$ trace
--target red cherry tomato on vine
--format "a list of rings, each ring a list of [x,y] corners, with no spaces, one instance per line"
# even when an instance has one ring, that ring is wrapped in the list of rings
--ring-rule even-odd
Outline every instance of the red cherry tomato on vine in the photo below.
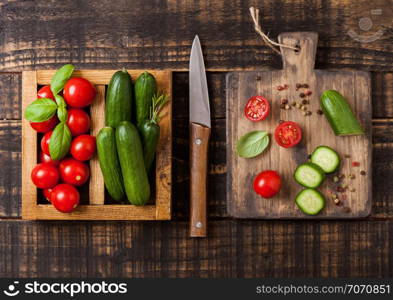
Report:
[[[245,107],[244,112],[247,119],[254,122],[260,121],[266,119],[270,111],[270,106],[268,100],[261,96],[254,96],[249,99]]]
[[[255,192],[260,195],[264,198],[270,198],[274,196],[280,191],[281,185],[281,179],[279,175],[276,171],[268,170],[260,173],[255,177],[253,185],[254,189]]]
[[[39,161],[42,163],[47,163],[51,164],[56,167],[59,165],[60,161],[52,160],[51,156],[46,154],[42,151],[40,151],[39,157]]]
[[[49,189],[44,189],[43,192],[43,194],[46,200],[49,200],[47,201],[51,202],[51,198],[52,188],[47,188]]]
[[[79,204],[80,196],[78,191],[74,186],[67,184],[60,184],[53,188],[53,189],[51,193],[51,201],[55,208],[61,212],[65,213],[69,213],[73,211],[78,205]]]
[[[94,136],[88,135],[81,135],[77,137],[72,141],[70,151],[72,156],[76,159],[80,161],[85,161],[91,159],[94,155],[96,151],[96,139]]]
[[[38,91],[37,96],[39,98],[48,98],[54,100],[54,96],[51,90],[49,85],[45,85],[47,86],[44,86]]]
[[[67,158],[61,161],[59,166],[60,176],[63,182],[77,186],[80,186],[87,182],[89,178],[90,174],[89,167],[84,163],[79,161],[72,158]]]
[[[298,144],[301,140],[302,136],[302,132],[300,127],[297,123],[290,121],[285,121],[278,125],[278,126],[275,130],[274,136],[276,141],[281,147],[288,148],[292,147]]]
[[[67,125],[69,128],[73,136],[77,136],[88,132],[90,128],[90,118],[88,114],[82,109],[76,109],[72,108],[68,110]]]
[[[66,103],[70,106],[76,108],[82,108],[87,106],[91,104],[95,97],[96,91],[93,85],[87,80],[83,78],[75,77],[68,80],[64,87],[63,93]]]
[[[45,154],[50,156],[49,148],[50,138],[53,132],[54,131],[49,131],[42,137],[41,142],[41,149]]]
[[[59,175],[58,171],[52,164],[44,163],[40,163],[34,167],[31,173],[31,178],[34,184],[35,185],[39,188],[45,189],[54,187],[57,183],[59,179]]]
[[[40,122],[30,122],[31,127],[36,131],[41,133],[45,133],[54,129],[54,128],[59,122],[58,118],[55,114],[52,118],[46,121]]]

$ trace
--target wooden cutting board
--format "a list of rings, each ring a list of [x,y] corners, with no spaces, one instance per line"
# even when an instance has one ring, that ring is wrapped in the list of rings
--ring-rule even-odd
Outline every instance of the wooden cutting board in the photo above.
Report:
[[[228,174],[227,187],[227,207],[229,215],[240,218],[280,219],[285,218],[356,218],[368,216],[371,211],[371,162],[372,158],[371,121],[372,116],[370,78],[369,73],[357,71],[336,71],[314,70],[314,66],[318,35],[312,32],[297,32],[293,33],[283,33],[278,37],[281,43],[300,46],[300,50],[296,52],[290,49],[282,48],[283,70],[252,72],[232,72],[227,75],[227,140],[228,144],[227,159]],[[307,156],[319,145],[328,145],[340,154],[342,161],[338,174],[346,175],[338,184],[334,182],[333,175],[329,175],[319,190],[326,196],[326,206],[320,214],[312,217],[304,214],[296,207],[294,200],[296,195],[302,188],[292,177],[297,165],[307,161]],[[336,137],[324,116],[317,113],[320,108],[319,99],[322,92],[329,89],[334,89],[340,92],[348,101],[365,131],[365,135],[355,136]],[[249,159],[238,157],[236,150],[236,142],[242,135],[253,130],[264,130],[270,134],[270,146],[265,152],[255,158]],[[264,199],[253,192],[253,179],[259,172],[270,169],[278,171],[282,179],[282,187],[280,193],[271,199]],[[302,141],[297,147],[286,149],[279,146],[274,139],[274,131],[281,120],[296,121],[301,126],[303,133]],[[271,103],[271,112],[266,120],[259,122],[251,122],[244,117],[244,108],[249,98],[255,95],[264,96]],[[306,98],[309,102],[306,106],[311,115],[305,117],[302,110],[291,106],[290,110],[280,109],[281,99],[287,99],[290,106],[293,101],[301,102],[300,93],[309,90],[313,93]],[[296,90],[296,83],[308,84],[309,88]],[[334,203],[332,193],[337,194],[341,202],[340,206]],[[349,185],[345,192],[337,192],[338,185]],[[276,87],[285,85],[289,86],[281,91]],[[360,162],[359,167],[353,167],[352,162]],[[349,178],[350,174],[355,176],[354,180]],[[360,175],[361,171],[365,171],[366,175]]]

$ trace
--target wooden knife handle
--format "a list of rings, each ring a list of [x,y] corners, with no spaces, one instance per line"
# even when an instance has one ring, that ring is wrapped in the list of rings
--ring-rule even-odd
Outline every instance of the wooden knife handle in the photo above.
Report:
[[[211,129],[207,127],[195,123],[191,123],[190,126],[190,237],[205,237],[207,232],[207,179],[208,157],[208,148]]]

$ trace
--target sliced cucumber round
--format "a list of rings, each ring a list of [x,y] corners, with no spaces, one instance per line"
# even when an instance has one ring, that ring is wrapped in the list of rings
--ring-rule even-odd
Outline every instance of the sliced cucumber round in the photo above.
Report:
[[[295,201],[296,204],[303,213],[310,215],[315,215],[317,214],[324,208],[325,204],[325,199],[323,195],[318,191],[314,189],[305,189],[303,190],[297,194]]]
[[[294,175],[295,180],[301,185],[305,187],[311,188],[315,188],[321,185],[325,178],[325,174],[322,168],[315,164],[310,162],[299,165],[296,169]]]
[[[317,165],[322,168],[325,173],[331,173],[335,171],[336,171],[340,164],[340,158],[336,151],[331,148],[327,146],[318,146],[314,151],[311,156],[311,162]]]

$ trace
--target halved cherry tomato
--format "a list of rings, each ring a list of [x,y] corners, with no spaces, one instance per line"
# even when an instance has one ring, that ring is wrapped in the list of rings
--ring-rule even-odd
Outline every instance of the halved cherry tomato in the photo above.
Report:
[[[72,108],[68,110],[67,125],[69,128],[72,134],[72,136],[76,136],[87,133],[89,131],[90,127],[90,118],[88,114],[82,109],[76,109]]]
[[[40,162],[43,163],[49,163],[56,167],[59,165],[60,161],[52,160],[51,156],[46,154],[42,151],[40,151],[39,158]]]
[[[249,99],[245,107],[244,112],[247,119],[254,122],[264,120],[268,115],[270,111],[270,106],[268,100],[261,96],[254,96]]]
[[[39,98],[48,98],[54,100],[54,96],[51,90],[49,85],[45,85],[47,86],[44,86],[38,91],[37,96]]]
[[[40,163],[34,167],[31,173],[31,178],[34,184],[39,188],[45,189],[54,187],[57,183],[59,179],[59,175],[58,171],[52,164],[44,163]]]
[[[275,130],[275,134],[274,134],[276,142],[281,146],[285,148],[287,148],[292,147],[296,145],[301,141],[302,135],[302,131],[300,127],[297,123],[290,121],[285,121],[278,125],[278,126]]]
[[[64,98],[67,104],[72,107],[77,108],[82,108],[87,106],[91,104],[95,97],[96,91],[93,85],[86,79],[77,77],[72,77],[74,78],[69,79],[65,85],[63,92]]]
[[[40,122],[30,122],[31,127],[36,131],[41,133],[45,133],[54,129],[54,128],[59,122],[58,118],[55,114],[52,118],[46,121]]]
[[[94,136],[88,135],[80,135],[73,140],[71,144],[70,151],[72,156],[76,159],[80,161],[85,161],[91,159],[94,155],[96,151],[96,139]]]
[[[53,189],[51,188],[47,188],[49,189],[44,189],[43,192],[43,194],[46,200],[49,200],[47,201],[51,202],[51,194]]]
[[[80,186],[87,182],[89,178],[90,174],[89,167],[84,163],[79,161],[72,158],[67,158],[61,161],[59,166],[60,176],[63,182],[77,186]]]
[[[61,212],[65,213],[69,213],[73,211],[78,205],[79,204],[80,196],[78,191],[74,186],[67,184],[60,184],[53,188],[53,189],[51,193],[51,201],[55,208]]]
[[[49,148],[50,138],[53,132],[54,131],[49,131],[42,137],[41,142],[41,150],[46,154],[50,156]]]
[[[253,183],[254,191],[258,194],[262,196],[264,198],[270,198],[274,196],[280,191],[281,185],[281,179],[279,175],[276,171],[271,170],[267,170],[258,174],[255,178]]]

